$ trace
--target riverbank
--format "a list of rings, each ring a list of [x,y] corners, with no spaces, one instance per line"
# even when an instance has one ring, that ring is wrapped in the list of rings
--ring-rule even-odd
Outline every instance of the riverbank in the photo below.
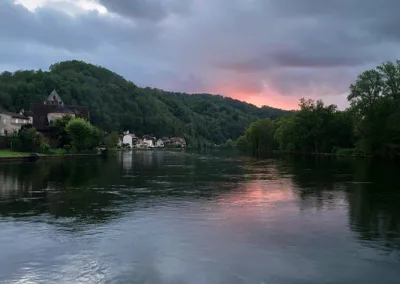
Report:
[[[0,150],[0,161],[35,161],[40,159],[59,158],[81,157],[90,156],[99,156],[102,155],[98,153],[86,154],[66,154],[68,153],[62,154],[44,154],[34,153],[18,152],[7,149],[2,149],[4,150]]]
[[[111,152],[116,152],[133,151],[156,151],[173,150],[185,150],[190,148],[184,148],[166,147],[154,147],[152,148],[109,148],[108,151]]]
[[[302,156],[313,156],[336,157],[357,158],[378,158],[381,156],[375,156],[367,154],[357,153],[352,152],[348,151],[345,151],[333,153],[327,153],[321,152],[323,153],[309,152],[298,152],[288,151],[278,150],[275,150],[271,151],[258,151],[251,153],[251,151],[245,152],[252,155],[255,157],[261,157],[273,155],[281,155]],[[395,158],[397,157],[393,157],[391,158]]]

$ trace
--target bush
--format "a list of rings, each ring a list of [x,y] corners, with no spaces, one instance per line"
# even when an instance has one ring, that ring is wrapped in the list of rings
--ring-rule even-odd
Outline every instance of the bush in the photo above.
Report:
[[[117,132],[113,132],[108,136],[106,137],[105,142],[108,148],[113,148],[117,147],[119,140],[119,136]]]
[[[352,148],[339,148],[338,150],[337,148],[336,154],[339,155],[353,155],[354,153],[354,149]]]
[[[236,139],[235,146],[239,151],[243,151],[244,152],[250,149],[250,144],[246,138],[245,136],[240,136],[237,140]]]
[[[20,151],[29,152],[34,152],[38,150],[43,141],[43,137],[39,134],[37,133],[35,128],[23,128],[18,132],[17,137],[20,141]]]
[[[71,145],[70,145],[67,144],[63,146],[63,149],[67,152],[69,152],[71,149]]]
[[[93,149],[99,145],[103,138],[104,133],[98,128],[93,126],[85,120],[80,118],[76,118],[69,121],[66,127],[66,131],[71,139],[71,144],[79,151],[89,149]]]
[[[46,143],[41,143],[40,146],[40,153],[45,154],[49,154],[50,152],[50,145]]]
[[[13,137],[11,141],[11,149],[15,151],[20,151],[21,149],[21,144],[22,146],[21,140],[17,137]]]
[[[341,149],[340,148],[336,146],[334,146],[331,151],[332,154],[337,154],[337,151]]]
[[[57,155],[63,155],[67,153],[68,152],[64,149],[51,149],[50,152],[50,154]]]
[[[230,149],[234,148],[235,144],[235,143],[232,139],[228,139],[225,144],[224,147]]]

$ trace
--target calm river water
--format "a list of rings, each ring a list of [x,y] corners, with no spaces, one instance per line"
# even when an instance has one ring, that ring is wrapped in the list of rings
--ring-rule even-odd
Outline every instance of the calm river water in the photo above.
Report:
[[[192,283],[248,283],[283,284],[400,283],[400,168],[394,164],[351,159],[283,157],[258,161],[248,158],[230,156],[217,152],[206,154],[160,151],[121,152],[109,158],[72,159],[40,161],[36,163],[0,163],[0,283],[165,283],[169,284]]]

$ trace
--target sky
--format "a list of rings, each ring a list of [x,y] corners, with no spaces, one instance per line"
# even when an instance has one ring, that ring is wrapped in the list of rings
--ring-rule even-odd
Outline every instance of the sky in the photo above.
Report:
[[[228,96],[260,106],[265,105],[288,109],[296,108],[300,97],[324,100],[328,104],[337,104],[340,109],[346,108],[349,85],[355,81],[359,73],[375,67],[385,61],[393,61],[400,57],[400,19],[398,15],[400,0],[338,0],[332,1],[310,0],[114,0],[0,0],[0,70],[39,69],[47,70],[51,64],[65,60],[77,59],[108,68],[140,86],[149,86],[167,90],[194,93],[210,93]]]

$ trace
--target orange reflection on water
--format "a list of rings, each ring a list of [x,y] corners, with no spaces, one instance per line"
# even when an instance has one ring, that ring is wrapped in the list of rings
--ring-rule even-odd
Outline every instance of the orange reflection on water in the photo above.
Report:
[[[276,232],[276,228],[280,228],[284,224],[289,224],[292,217],[298,215],[298,207],[293,205],[297,199],[296,195],[292,190],[291,180],[282,178],[278,180],[253,180],[239,184],[233,189],[219,198],[213,212],[208,217],[212,218],[216,216],[219,217],[215,221],[216,233],[230,231],[231,240],[243,243],[251,241],[259,241],[252,239],[256,236],[262,236],[268,239],[268,232]]]
[[[240,184],[238,188],[223,196],[221,202],[237,205],[244,205],[248,204],[259,205],[266,205],[293,200],[294,196],[292,190],[291,191],[292,186],[289,180],[255,180]]]

